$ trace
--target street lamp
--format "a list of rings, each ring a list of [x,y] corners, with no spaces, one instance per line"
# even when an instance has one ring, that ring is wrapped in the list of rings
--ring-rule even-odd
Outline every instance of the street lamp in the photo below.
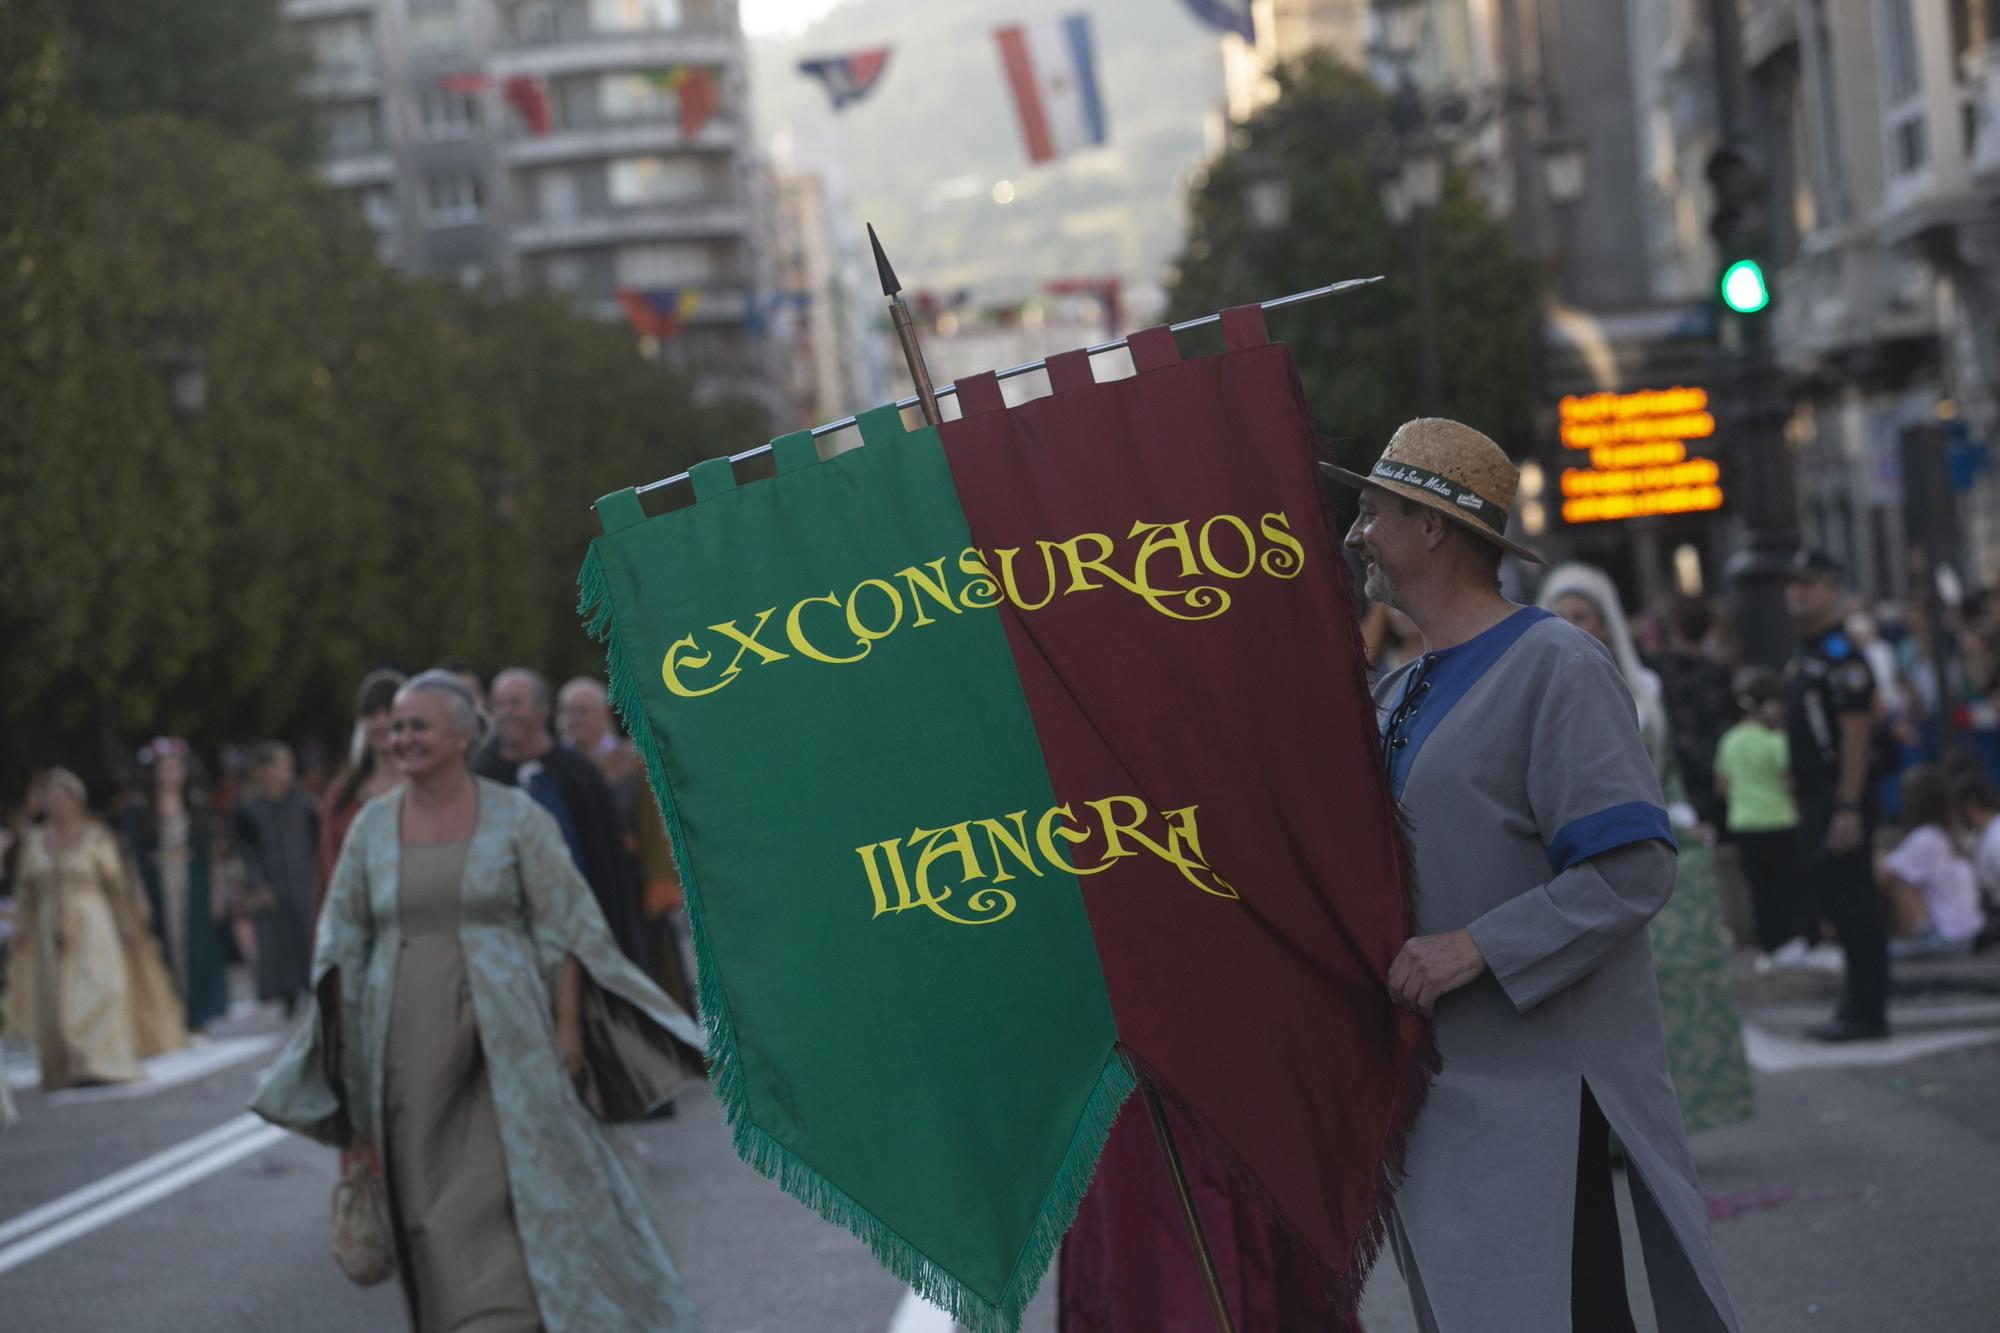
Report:
[[[1244,150],[1238,162],[1245,207],[1254,228],[1261,232],[1272,233],[1281,231],[1290,225],[1292,209],[1291,181],[1277,161],[1255,148]]]
[[[1401,157],[1401,186],[1408,205],[1418,215],[1436,208],[1442,200],[1445,172],[1444,151],[1432,140],[1418,140],[1405,147]]]
[[[1424,15],[1423,0],[1377,0],[1375,11],[1379,18],[1384,45],[1392,56],[1400,60],[1407,59],[1415,50],[1419,42]]]

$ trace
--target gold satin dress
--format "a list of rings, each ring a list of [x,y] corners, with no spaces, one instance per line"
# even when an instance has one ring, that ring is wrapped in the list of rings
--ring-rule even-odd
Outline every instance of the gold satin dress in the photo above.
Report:
[[[403,942],[395,967],[394,1001],[384,1049],[385,1170],[389,1182],[404,1292],[418,1333],[525,1333],[542,1328],[515,1221],[500,1133],[459,936],[459,906],[467,843],[403,844],[397,909]]]

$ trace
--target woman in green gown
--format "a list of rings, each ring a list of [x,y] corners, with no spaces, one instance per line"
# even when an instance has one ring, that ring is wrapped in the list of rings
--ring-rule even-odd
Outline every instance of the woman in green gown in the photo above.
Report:
[[[1642,665],[1614,585],[1602,571],[1587,565],[1567,564],[1550,571],[1540,590],[1539,603],[1599,640],[1609,650],[1633,694],[1641,731],[1668,801],[1678,849],[1674,894],[1649,926],[1669,1066],[1688,1132],[1747,1120],[1753,1115],[1753,1091],[1733,994],[1729,939],[1720,915],[1711,852],[1686,797],[1675,763],[1672,734],[1658,677]]]
[[[475,779],[465,763],[482,721],[471,695],[449,673],[428,672],[404,685],[394,700],[392,752],[408,783],[364,806],[348,834],[328,891],[312,963],[313,1012],[266,1078],[252,1109],[275,1123],[382,1163],[403,1290],[414,1329],[583,1333],[695,1329],[692,1306],[612,1122],[639,1119],[669,1098],[698,1057],[699,1028],[618,951],[551,815],[522,791]]]

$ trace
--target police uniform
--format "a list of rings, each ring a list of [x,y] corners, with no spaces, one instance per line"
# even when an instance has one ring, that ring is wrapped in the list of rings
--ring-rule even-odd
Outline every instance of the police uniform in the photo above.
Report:
[[[1865,830],[1859,846],[1837,854],[1828,847],[1830,828],[1841,807],[1838,794],[1842,718],[1857,715],[1874,718],[1877,687],[1866,659],[1838,628],[1813,636],[1802,645],[1785,672],[1787,729],[1795,794],[1800,816],[1801,885],[1820,914],[1833,925],[1847,961],[1845,994],[1834,1025],[1876,1032],[1885,1028],[1888,987],[1887,933],[1880,898],[1875,889],[1870,850],[1874,823],[1872,784],[1866,783],[1856,810]]]

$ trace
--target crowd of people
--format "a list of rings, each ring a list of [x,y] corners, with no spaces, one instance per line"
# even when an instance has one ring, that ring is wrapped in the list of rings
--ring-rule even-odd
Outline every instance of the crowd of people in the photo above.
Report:
[[[1869,608],[1842,592],[1834,652],[1863,661],[1868,669],[1868,802],[1884,825],[1869,847],[1872,891],[1881,901],[1894,956],[1919,957],[1969,953],[2000,932],[2000,587],[1966,594],[1947,610],[1945,642],[1952,651],[1942,674],[1934,666],[1937,644],[1922,605],[1891,599]],[[1729,614],[1712,598],[1687,598],[1628,619],[1608,578],[1586,578],[1588,592],[1578,593],[1576,567],[1551,571],[1541,582],[1539,601],[1606,640],[1632,686],[1639,719],[1686,831],[1703,851],[1727,849],[1747,892],[1755,970],[1842,972],[1846,957],[1821,923],[1814,873],[1800,841],[1801,818],[1787,727],[1787,672],[1746,665]],[[1369,609],[1366,626],[1377,669],[1389,672],[1415,656],[1417,641],[1408,620],[1384,605]]]
[[[40,768],[0,815],[0,987],[6,1036],[33,1044],[44,1090],[140,1079],[145,1059],[203,1039],[231,1008],[229,969],[241,964],[254,979],[255,997],[291,1017],[309,994],[315,926],[350,827],[361,808],[407,781],[391,750],[392,707],[405,673],[380,668],[358,685],[349,749],[336,768],[276,740],[223,748],[213,771],[184,740],[162,736],[139,748],[132,772],[106,775],[94,794],[76,770],[56,763]],[[495,734],[472,755],[480,776],[522,788],[551,812],[620,949],[683,1007],[692,1007],[682,958],[679,885],[668,840],[631,747],[618,733],[602,683],[581,677],[562,687],[560,710],[550,686],[533,670],[511,667],[487,684],[475,669],[455,661],[446,668],[493,717]]]

